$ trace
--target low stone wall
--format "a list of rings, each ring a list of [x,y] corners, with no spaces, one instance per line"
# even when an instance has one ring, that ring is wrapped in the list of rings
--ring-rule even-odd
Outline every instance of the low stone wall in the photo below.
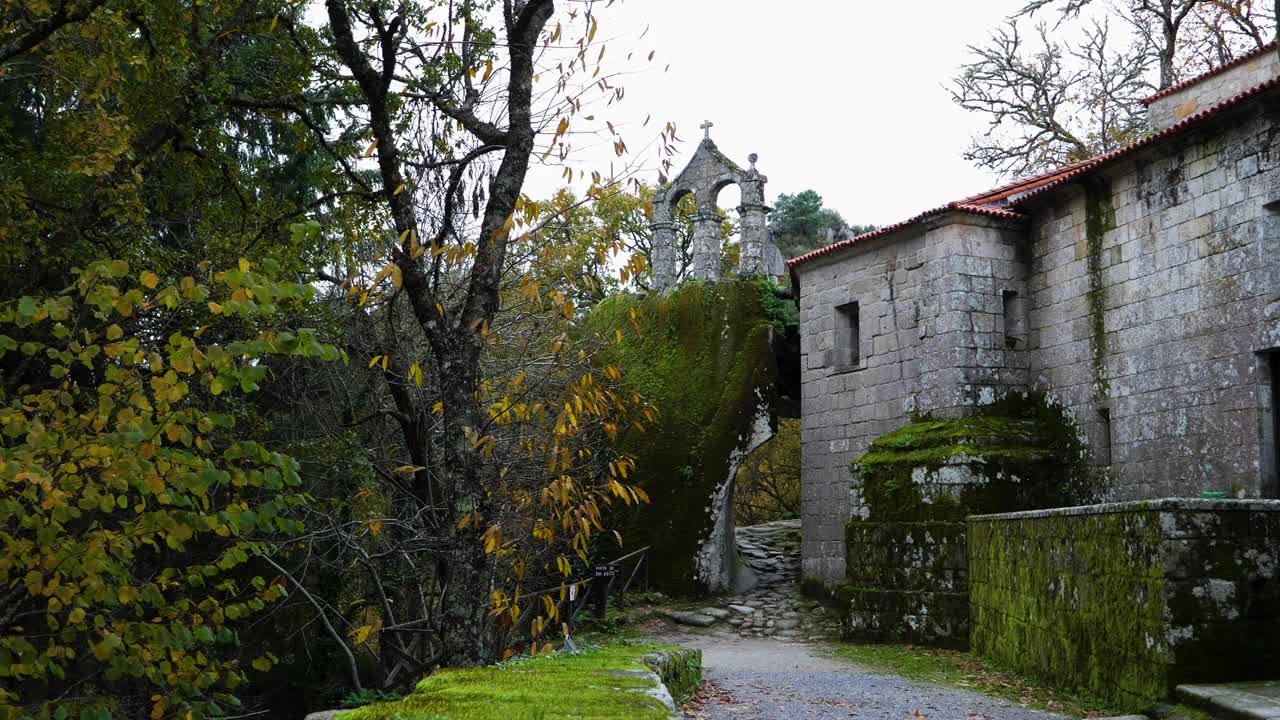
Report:
[[[1178,683],[1258,679],[1274,674],[1280,655],[1280,501],[1166,499],[969,517],[968,524],[969,570],[973,648],[979,654],[1067,689],[1085,692],[1137,710],[1167,696]]]
[[[1088,493],[1092,476],[1083,469],[1084,452],[1074,425],[1042,395],[1010,394],[981,409],[976,416],[938,420],[923,418],[876,439],[851,467],[854,487],[863,497],[864,509],[846,525],[845,582],[835,591],[844,617],[845,639],[868,642],[899,642],[965,649],[969,646],[969,612],[965,518],[972,513],[992,513],[1075,504]]]
[[[855,521],[848,524],[846,539],[846,561],[847,585],[842,589],[841,608],[846,639],[879,642],[904,642],[966,649],[969,641],[969,610],[965,524],[961,522],[885,522]]]
[[[641,658],[642,662],[656,673],[672,699],[677,704],[685,702],[702,683],[702,650],[681,647],[647,654]]]

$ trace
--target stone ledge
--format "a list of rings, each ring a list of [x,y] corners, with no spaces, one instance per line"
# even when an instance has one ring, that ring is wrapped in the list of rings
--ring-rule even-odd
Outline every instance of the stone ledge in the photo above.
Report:
[[[1280,702],[1272,698],[1250,690],[1256,687],[1270,685],[1274,691],[1277,682],[1230,685],[1178,685],[1175,692],[1179,699],[1188,704],[1213,713],[1214,717],[1229,718],[1233,720],[1273,720],[1280,717]]]
[[[1072,516],[1094,515],[1148,511],[1175,511],[1208,512],[1236,511],[1280,513],[1280,500],[1251,499],[1162,498],[1164,499],[1121,502],[994,514],[972,515],[965,518],[969,522],[986,522]]]
[[[655,672],[659,680],[659,688],[669,696],[677,704],[689,698],[702,682],[702,650],[682,648],[653,652],[642,657],[641,661]],[[670,708],[675,712],[675,707],[671,704]]]

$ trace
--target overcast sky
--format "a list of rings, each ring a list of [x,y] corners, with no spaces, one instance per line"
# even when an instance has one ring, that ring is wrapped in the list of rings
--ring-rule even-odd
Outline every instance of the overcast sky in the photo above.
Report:
[[[982,119],[954,107],[945,86],[965,56],[965,45],[977,43],[1026,0],[919,0],[909,3],[872,0],[626,0],[601,14],[601,34],[612,37],[610,53],[628,44],[638,50],[657,49],[657,57],[646,72],[626,79],[626,100],[609,117],[627,122],[627,144],[637,144],[645,115],[676,122],[683,142],[674,170],[682,168],[703,133],[697,128],[705,119],[713,122],[712,136],[721,150],[745,167],[748,153],[759,153],[758,168],[768,176],[768,200],[812,187],[851,224],[887,224],[998,184],[998,179],[961,158],[971,135],[983,127]],[[530,194],[543,195],[558,184],[553,173],[544,169],[531,178]],[[720,205],[729,208],[738,201],[735,187],[723,192]],[[648,26],[648,34],[638,42],[633,39]],[[656,171],[641,176],[653,182]]]

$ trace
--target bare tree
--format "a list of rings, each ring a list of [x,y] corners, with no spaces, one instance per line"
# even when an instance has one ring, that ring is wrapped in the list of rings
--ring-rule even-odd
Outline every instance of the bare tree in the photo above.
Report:
[[[1129,143],[1145,132],[1143,97],[1263,45],[1276,21],[1254,0],[1033,0],[993,33],[988,43],[970,47],[971,61],[962,66],[951,87],[953,99],[959,106],[988,116],[988,131],[975,138],[965,157],[1007,176],[1025,175],[1065,164]],[[1038,12],[1051,9],[1057,12],[1052,24],[1039,19],[1028,39],[1025,27]]]

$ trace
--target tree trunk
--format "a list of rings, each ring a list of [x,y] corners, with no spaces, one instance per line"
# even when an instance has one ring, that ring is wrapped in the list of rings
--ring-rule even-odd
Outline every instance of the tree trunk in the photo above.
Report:
[[[448,493],[448,517],[452,519],[445,580],[447,588],[443,599],[441,637],[444,662],[451,666],[469,666],[485,662],[484,623],[490,591],[490,561],[484,550],[481,538],[485,523],[489,521],[482,474],[485,466],[483,457],[466,437],[467,428],[479,428],[476,398],[479,374],[479,353],[468,352],[457,361],[446,361],[442,366],[443,406],[446,410],[443,465],[439,470]],[[458,527],[461,520],[474,512],[473,519],[463,528]]]

